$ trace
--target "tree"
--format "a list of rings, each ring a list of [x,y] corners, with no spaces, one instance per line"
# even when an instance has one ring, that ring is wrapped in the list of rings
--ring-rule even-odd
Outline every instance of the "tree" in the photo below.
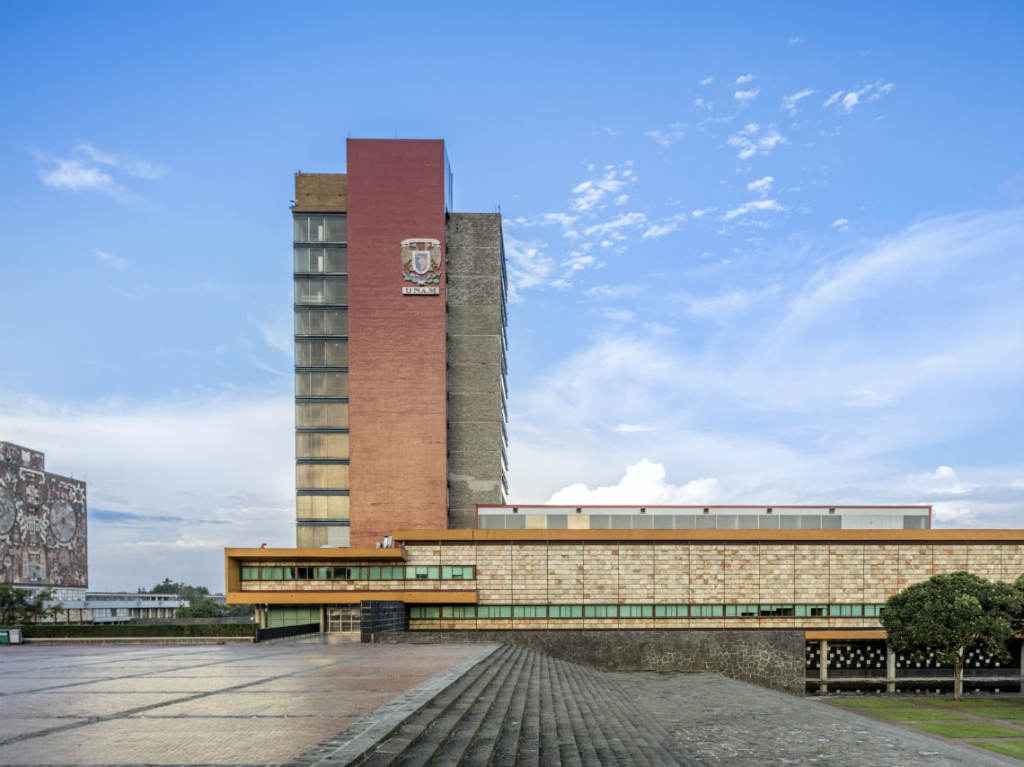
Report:
[[[967,571],[936,575],[927,581],[915,584],[888,599],[880,620],[888,635],[888,641],[894,651],[918,657],[931,650],[939,662],[954,667],[954,696],[958,702],[962,696],[964,660],[969,649],[978,649],[1002,659],[1010,657],[1007,646],[1021,611],[1022,594],[1014,585],[1000,582],[993,583]]]
[[[52,591],[45,589],[34,593],[28,589],[14,587],[10,582],[0,582],[0,625],[8,625],[30,623],[54,615],[64,609],[59,605],[46,606],[46,603],[53,600]]]
[[[251,615],[253,610],[252,605],[236,605],[228,606],[218,603],[211,597],[208,589],[202,586],[198,587],[178,582],[174,582],[166,577],[163,582],[153,587],[149,593],[160,594],[177,594],[181,599],[186,600],[190,603],[188,607],[180,608],[176,613],[179,618],[219,618],[231,616],[242,616]],[[145,593],[145,589],[139,589],[140,593]]]

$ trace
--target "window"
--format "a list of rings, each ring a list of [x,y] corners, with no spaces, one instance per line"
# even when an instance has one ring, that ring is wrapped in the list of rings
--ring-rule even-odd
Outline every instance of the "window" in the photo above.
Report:
[[[295,376],[295,393],[297,397],[348,397],[348,372],[297,372]]]
[[[318,366],[343,367],[348,365],[348,341],[344,339],[336,339],[334,340],[297,340],[295,346],[295,364],[299,367]]]
[[[300,305],[321,305],[325,304],[346,305],[348,301],[347,292],[347,279],[343,277],[309,277],[297,276],[294,281],[294,303]]]
[[[346,216],[342,214],[295,214],[293,220],[293,242],[345,242],[347,237]]]
[[[345,495],[309,495],[299,494],[296,498],[296,510],[297,518],[315,520],[319,519],[332,520],[347,520],[349,516],[349,497]]]
[[[299,307],[295,310],[295,335],[299,336],[312,335],[347,335],[348,329],[348,314],[346,309],[336,308],[323,308]]]
[[[614,605],[585,605],[583,611],[584,618],[614,618],[618,616],[618,606]]]
[[[619,616],[625,618],[642,618],[653,617],[653,605],[618,605]]]
[[[259,567],[241,567],[241,580],[259,580]]]
[[[489,619],[512,618],[512,610],[511,606],[477,606],[477,614],[478,618],[484,619],[491,618]]]
[[[704,618],[723,617],[723,605],[690,605],[690,616]]]
[[[320,489],[347,488],[349,480],[349,466],[345,464],[296,464],[296,485],[298,489]]]
[[[552,605],[548,607],[549,613],[549,617],[554,618],[581,618],[583,614],[582,606],[578,605]]]
[[[294,273],[347,273],[347,252],[346,248],[304,247],[294,247]]]
[[[513,607],[513,617],[518,618],[547,618],[547,607],[542,605],[522,605]]]
[[[441,617],[451,619],[471,619],[476,617],[476,608],[473,606],[443,606],[441,609]]]
[[[688,605],[654,605],[654,617],[661,617],[670,618],[681,617],[688,617]]]
[[[470,566],[447,566],[442,567],[441,578],[445,580],[471,580],[475,578],[474,567]]]
[[[348,428],[348,403],[318,402],[303,402],[296,404],[296,427],[301,428]]]
[[[348,445],[349,435],[341,433],[297,433],[296,438],[296,457],[300,459],[305,458],[333,458],[340,459],[348,457]]]
[[[440,568],[436,567],[418,566],[406,566],[406,578],[410,580],[439,580]]]
[[[440,617],[440,607],[412,607],[410,610],[410,619],[436,619]]]

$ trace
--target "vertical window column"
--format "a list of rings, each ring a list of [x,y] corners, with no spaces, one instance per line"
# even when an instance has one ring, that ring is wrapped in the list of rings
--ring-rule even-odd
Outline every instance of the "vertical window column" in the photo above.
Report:
[[[348,326],[347,222],[345,213],[294,213],[294,261],[296,464],[296,502],[297,546],[316,547],[327,545],[347,546],[349,541]]]

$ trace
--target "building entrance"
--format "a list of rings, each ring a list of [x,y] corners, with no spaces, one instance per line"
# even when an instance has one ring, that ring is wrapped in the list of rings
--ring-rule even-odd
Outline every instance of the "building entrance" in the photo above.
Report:
[[[346,605],[327,607],[327,632],[333,634],[351,634],[358,637],[360,630],[360,605]]]

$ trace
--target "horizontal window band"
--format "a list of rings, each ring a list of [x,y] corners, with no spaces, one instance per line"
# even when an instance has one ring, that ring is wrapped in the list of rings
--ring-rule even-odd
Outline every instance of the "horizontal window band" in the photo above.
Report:
[[[307,434],[348,434],[349,430],[348,427],[331,428],[332,427],[296,427],[296,433]]]
[[[317,458],[301,457],[296,459],[296,463],[302,465],[349,465],[351,459],[347,458]]]
[[[297,526],[302,527],[315,527],[319,526],[326,527],[350,527],[350,520],[313,519],[297,519],[296,522]]]
[[[349,396],[328,396],[306,395],[296,396],[295,401],[297,404],[302,403],[339,403],[344,404],[349,402]]]
[[[329,490],[323,489],[304,489],[296,492],[296,496],[349,496],[349,489],[333,489]]]

